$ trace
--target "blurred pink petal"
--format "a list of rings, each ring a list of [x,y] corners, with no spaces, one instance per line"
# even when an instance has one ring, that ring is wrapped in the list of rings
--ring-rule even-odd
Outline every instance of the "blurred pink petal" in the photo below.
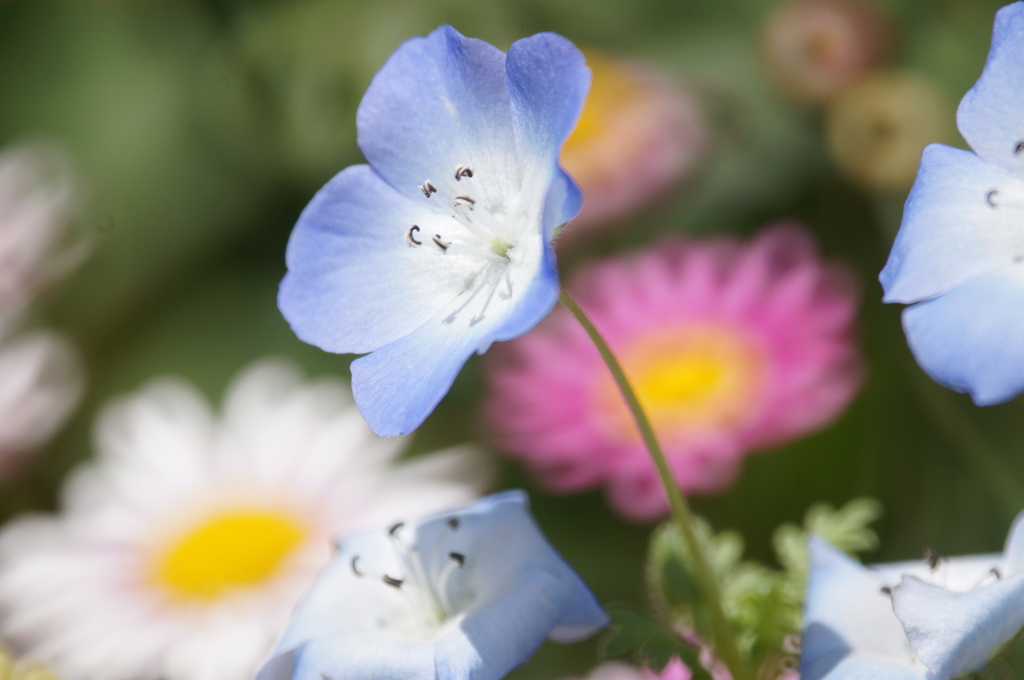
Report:
[[[822,261],[808,232],[793,224],[778,224],[745,244],[728,238],[694,241],[674,238],[634,255],[601,261],[578,273],[569,288],[617,354],[653,423],[678,482],[686,492],[712,492],[724,489],[737,475],[744,455],[821,429],[841,413],[860,387],[863,366],[852,334],[858,299],[846,268]],[[524,460],[542,483],[563,493],[604,485],[613,508],[632,519],[649,520],[667,513],[667,502],[654,469],[615,384],[583,330],[564,309],[558,309],[531,334],[496,347],[487,360],[490,395],[484,409],[498,446]]]

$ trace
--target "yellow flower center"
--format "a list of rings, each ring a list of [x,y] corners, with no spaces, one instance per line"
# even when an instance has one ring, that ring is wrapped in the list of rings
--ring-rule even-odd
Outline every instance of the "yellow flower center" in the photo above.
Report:
[[[253,510],[242,509],[207,518],[182,533],[157,553],[152,564],[152,580],[180,600],[214,600],[232,590],[257,585],[275,576],[285,561],[303,542],[307,535],[307,528],[294,517],[281,511]]]
[[[625,349],[620,358],[633,386],[655,429],[662,437],[673,438],[697,431],[707,431],[734,425],[748,415],[760,391],[765,371],[765,362],[762,350],[754,340],[727,326],[709,325],[671,329],[643,338]],[[615,436],[630,440],[638,437],[635,426],[616,388],[609,379],[604,389],[598,391],[600,412],[614,416],[607,421]]]

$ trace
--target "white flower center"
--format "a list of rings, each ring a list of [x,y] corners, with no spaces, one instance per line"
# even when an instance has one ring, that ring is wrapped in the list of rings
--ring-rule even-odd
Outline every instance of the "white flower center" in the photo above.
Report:
[[[451,324],[472,304],[477,303],[479,308],[469,321],[470,327],[481,322],[494,299],[509,300],[513,293],[513,283],[510,271],[518,239],[502,217],[503,210],[487,205],[474,194],[472,183],[475,173],[468,165],[459,165],[454,169],[455,191],[439,189],[429,179],[417,187],[427,199],[438,202],[443,212],[450,208],[451,223],[430,231],[418,224],[409,225],[404,234],[405,243],[412,248],[424,248],[446,257],[464,257],[470,261],[470,274],[460,295],[464,296],[459,305],[444,321]]]
[[[462,587],[453,587],[452,579],[456,578],[467,562],[466,554],[450,551],[445,555],[437,555],[446,536],[438,537],[438,543],[425,555],[421,553],[419,546],[406,543],[403,532],[403,522],[391,526],[389,534],[400,564],[397,573],[375,572],[371,564],[365,563],[360,555],[353,555],[350,561],[351,570],[358,577],[379,582],[380,586],[395,590],[405,601],[407,609],[403,616],[378,621],[379,627],[396,629],[412,638],[428,641],[434,641],[448,625],[456,623],[474,599],[472,593]],[[457,530],[460,521],[453,517],[447,522],[450,533]]]

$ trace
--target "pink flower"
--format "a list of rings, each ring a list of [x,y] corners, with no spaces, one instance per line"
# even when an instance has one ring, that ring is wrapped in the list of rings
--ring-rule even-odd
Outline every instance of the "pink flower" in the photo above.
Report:
[[[746,245],[727,237],[700,242],[675,238],[631,257],[611,259],[591,266],[572,281],[571,290],[618,356],[653,423],[680,487],[689,492],[709,492],[723,489],[735,478],[744,454],[823,428],[844,409],[859,387],[863,370],[852,335],[857,299],[846,268],[821,261],[809,234],[795,225],[775,225]],[[652,463],[610,374],[578,323],[560,308],[532,333],[497,348],[487,363],[491,395],[484,409],[499,446],[527,463],[546,487],[564,492],[606,485],[611,505],[628,517],[644,521],[664,515],[668,506]]]
[[[581,118],[562,150],[560,162],[583,190],[583,205],[580,214],[570,222],[557,241],[560,250],[573,245],[579,236],[644,207],[694,173],[710,146],[711,136],[698,95],[684,85],[646,65],[588,51],[585,56],[592,73],[592,85]]]

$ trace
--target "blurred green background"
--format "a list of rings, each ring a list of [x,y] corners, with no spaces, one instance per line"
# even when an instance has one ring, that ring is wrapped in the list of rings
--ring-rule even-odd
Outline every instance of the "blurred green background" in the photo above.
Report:
[[[0,515],[55,507],[60,482],[69,467],[91,455],[91,423],[103,403],[160,374],[182,374],[218,402],[228,379],[253,360],[269,355],[290,357],[312,374],[347,375],[348,357],[326,354],[295,339],[275,306],[276,287],[284,272],[284,248],[295,219],[316,190],[339,169],[362,160],[355,143],[354,111],[372,75],[402,41],[445,23],[502,47],[537,31],[554,30],[585,46],[641,59],[689,82],[704,94],[714,142],[700,174],[659,204],[582,244],[561,263],[564,276],[592,257],[649,243],[663,232],[750,233],[774,218],[799,217],[818,235],[825,253],[857,271],[863,293],[860,332],[869,372],[863,392],[837,424],[818,434],[747,460],[737,485],[719,496],[694,498],[694,507],[721,529],[738,529],[746,538],[750,556],[771,561],[771,531],[782,522],[799,520],[812,502],[840,503],[865,494],[883,501],[882,548],[869,560],[911,559],[929,545],[944,554],[998,551],[1013,515],[1024,505],[1023,402],[983,409],[932,384],[913,363],[899,326],[899,308],[882,306],[877,278],[898,225],[906,189],[881,191],[859,185],[842,174],[826,147],[822,113],[787,100],[767,76],[759,53],[760,35],[774,0],[492,0],[471,3],[448,0],[79,1],[27,0],[0,4],[0,148],[32,140],[51,140],[69,150],[86,196],[74,228],[96,240],[91,258],[46,299],[39,320],[70,335],[83,351],[89,376],[87,396],[72,421],[20,479],[0,485]],[[539,523],[605,602],[643,602],[642,563],[650,526],[627,524],[609,512],[599,492],[552,498],[535,489],[516,463],[503,459],[503,485],[530,488]],[[978,77],[986,57],[997,0],[880,0],[896,30],[889,64],[932,78],[949,101],[945,110],[919,112],[952,122],[957,101]],[[477,408],[485,390],[475,358],[413,443],[416,452],[480,438]],[[588,670],[594,649],[587,643],[564,649],[549,645],[515,677],[549,678]]]

